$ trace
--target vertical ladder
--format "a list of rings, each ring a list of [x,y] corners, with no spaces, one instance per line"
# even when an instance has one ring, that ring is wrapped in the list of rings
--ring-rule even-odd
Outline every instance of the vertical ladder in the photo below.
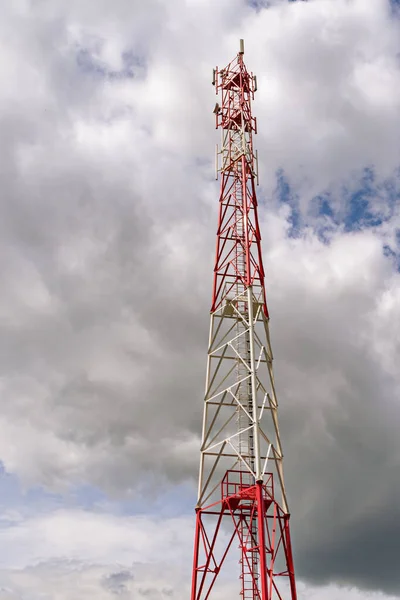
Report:
[[[257,544],[257,522],[255,517],[250,526],[251,535],[249,535],[249,524],[242,522],[241,527],[241,537],[246,547],[246,553],[242,547],[240,562],[241,600],[255,600],[259,598],[259,590],[258,581],[259,577],[258,558],[258,553],[252,550]],[[236,200],[238,204],[237,210],[236,233],[237,240],[236,247],[235,265],[238,272],[244,275],[246,270],[245,257],[244,216],[241,210],[243,206],[243,190],[238,180],[236,190]],[[246,458],[250,467],[254,472],[254,447],[253,430],[248,428],[251,423],[247,414],[237,406],[237,425],[238,431],[245,429],[248,430],[239,435],[239,453]],[[238,357],[236,369],[238,382],[242,380],[237,391],[240,404],[245,407],[251,418],[253,411],[251,381],[249,377],[249,370]],[[250,344],[249,333],[244,322],[238,319],[236,326],[236,349],[240,357],[245,361],[246,365],[250,365]],[[243,283],[238,281],[236,285],[236,295],[241,303],[248,302]],[[255,484],[254,478],[249,471],[247,476],[243,476],[242,484],[249,487]],[[250,506],[249,513],[246,517],[250,519]]]

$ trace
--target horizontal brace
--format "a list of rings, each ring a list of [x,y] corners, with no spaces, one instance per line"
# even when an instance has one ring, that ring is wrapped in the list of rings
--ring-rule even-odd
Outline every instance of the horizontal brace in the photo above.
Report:
[[[255,244],[259,241],[258,239],[254,237],[254,238],[248,241],[248,243],[245,243],[245,241],[239,238],[232,233],[232,235],[227,235],[223,234],[218,236],[220,240],[225,240],[229,241],[229,240],[241,245],[245,248],[250,244]],[[230,225],[229,228],[232,232],[232,228]],[[232,225],[236,224],[237,223],[233,223]]]
[[[215,317],[217,317],[221,319],[229,319],[237,321],[239,320],[237,314],[229,315],[218,315],[214,313],[213,313]],[[261,322],[264,320],[260,317],[253,321],[255,322]],[[225,308],[225,304],[224,306],[218,308],[217,310],[222,310]],[[221,300],[225,299],[224,298],[224,296],[222,296]]]
[[[222,403],[211,401],[205,400],[206,403],[210,405],[214,405],[224,407],[228,407],[230,408],[235,407],[236,410],[237,404],[234,402],[229,404],[227,403]],[[264,411],[267,410],[272,410],[271,407],[264,406]],[[262,409],[262,405],[260,405],[256,407],[259,409]],[[226,391],[228,390],[223,390]]]
[[[202,514],[217,516],[220,516],[222,512],[222,517],[230,517],[231,519],[231,513],[228,511],[223,510],[223,511],[210,511],[206,509],[203,510],[200,508],[199,512]]]
[[[237,357],[233,357],[217,355],[210,353],[209,356],[211,358],[216,358],[220,359],[221,358],[229,360],[238,360],[238,358]],[[269,361],[264,360],[256,361],[260,363],[263,363],[269,364]]]
[[[225,457],[238,458],[238,455],[229,453],[223,452],[220,454],[216,452],[201,451],[202,455],[213,456],[218,456]],[[281,460],[274,457],[269,457],[268,461],[272,461]],[[265,461],[266,456],[260,456],[260,459],[264,459]],[[253,458],[251,457],[242,457],[245,458]]]
[[[224,509],[217,511],[210,511],[205,508],[204,510],[200,509],[199,512],[204,515],[220,516],[224,517],[228,517],[232,518],[231,512]],[[264,519],[277,520],[284,519],[285,513],[281,514],[283,515],[277,516],[270,514],[264,514]],[[278,574],[274,572],[274,577],[281,576],[285,576],[288,574],[284,572]],[[221,501],[221,505],[224,499],[225,500],[233,496],[225,496]],[[203,572],[204,567],[201,568]],[[198,572],[200,569],[196,569]]]

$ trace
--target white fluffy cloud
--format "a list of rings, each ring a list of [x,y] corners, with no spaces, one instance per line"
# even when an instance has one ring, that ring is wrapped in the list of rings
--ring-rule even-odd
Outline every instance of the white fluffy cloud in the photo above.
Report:
[[[0,556],[0,598],[53,598],[68,600],[76,597],[105,599],[120,596],[124,598],[149,597],[154,599],[171,597],[184,598],[187,586],[182,588],[184,578],[183,559],[191,543],[192,532],[187,519],[176,519],[158,520],[147,517],[124,518],[101,514],[92,514],[77,510],[63,510],[37,518],[21,519],[2,531],[0,535],[5,552]]]

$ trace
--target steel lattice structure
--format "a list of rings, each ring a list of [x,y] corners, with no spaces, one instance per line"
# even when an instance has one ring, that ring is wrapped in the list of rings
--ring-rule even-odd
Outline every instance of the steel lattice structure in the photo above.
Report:
[[[235,59],[223,70],[214,69],[213,82],[222,102],[215,105],[216,127],[222,129],[222,148],[217,153],[217,170],[221,175],[219,211],[202,435],[191,600],[205,600],[212,598],[218,587],[219,576],[235,546],[239,545],[240,593],[242,600],[297,599],[289,524],[289,513],[283,474],[283,457],[278,424],[277,405],[272,364],[273,359],[269,333],[269,317],[266,300],[256,193],[258,162],[253,146],[253,133],[257,133],[257,123],[251,112],[251,103],[257,86],[255,76],[247,71],[243,60],[244,48],[241,39],[240,51]]]

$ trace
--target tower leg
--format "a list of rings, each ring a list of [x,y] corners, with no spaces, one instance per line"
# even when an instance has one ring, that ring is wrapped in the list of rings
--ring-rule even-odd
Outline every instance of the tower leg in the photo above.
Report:
[[[261,600],[269,600],[268,595],[267,567],[266,560],[266,555],[265,548],[266,550],[265,537],[264,517],[265,509],[264,511],[263,492],[263,485],[261,481],[256,482],[257,513],[258,517],[258,534],[259,554],[261,593]]]
[[[286,546],[286,552],[289,577],[291,592],[293,600],[297,600],[297,594],[295,582],[294,564],[293,559],[291,539],[289,523],[289,515],[286,514],[284,524],[284,531]]]
[[[195,600],[196,596],[197,584],[197,577],[198,571],[197,569],[198,565],[199,553],[200,531],[201,524],[200,521],[200,510],[196,509],[196,524],[195,529],[194,550],[192,579],[191,600]]]

